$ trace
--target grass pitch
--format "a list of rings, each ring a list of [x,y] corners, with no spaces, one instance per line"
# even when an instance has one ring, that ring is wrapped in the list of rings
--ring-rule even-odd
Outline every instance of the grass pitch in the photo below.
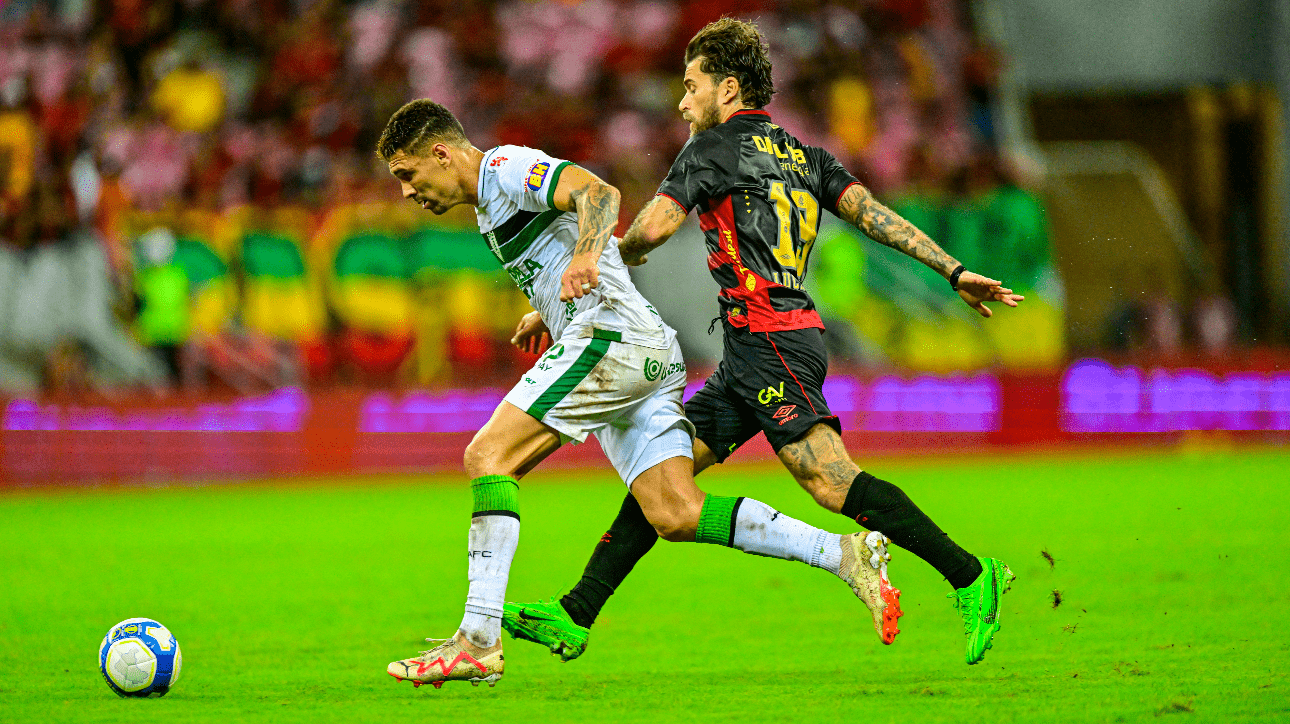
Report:
[[[582,659],[563,665],[533,644],[507,639],[507,677],[494,689],[451,683],[440,690],[397,683],[383,672],[388,661],[415,654],[425,636],[447,637],[459,622],[466,589],[464,545],[471,500],[464,481],[448,478],[86,491],[39,491],[0,496],[0,721],[71,721],[505,721],[846,721],[882,722],[1290,721],[1290,537],[1285,520],[1290,496],[1290,453],[1265,451],[1206,455],[1152,454],[1053,459],[1041,457],[877,462],[869,470],[898,484],[967,549],[1008,561],[1020,578],[1004,601],[1003,628],[982,665],[965,666],[960,624],[945,595],[950,588],[929,566],[897,548],[891,570],[906,612],[895,646],[880,645],[865,611],[846,586],[822,571],[709,546],[659,543],[605,609]],[[523,530],[507,596],[516,601],[548,596],[574,583],[590,550],[617,510],[623,489],[607,472],[538,472],[521,484]],[[175,633],[185,653],[182,679],[165,699],[121,700],[110,693],[96,669],[97,646],[110,625],[132,616],[156,617]],[[794,516],[841,533],[848,522],[818,509],[778,466],[731,466],[704,474],[699,484],[712,493],[754,496]]]

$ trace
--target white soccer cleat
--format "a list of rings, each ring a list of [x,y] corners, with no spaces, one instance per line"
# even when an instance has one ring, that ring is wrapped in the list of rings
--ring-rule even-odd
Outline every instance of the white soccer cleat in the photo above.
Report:
[[[855,595],[863,601],[871,613],[875,630],[884,644],[891,645],[899,631],[896,620],[903,615],[899,605],[900,590],[891,586],[887,572],[887,563],[891,558],[887,548],[889,541],[886,536],[876,531],[841,536],[842,558],[839,576],[850,585]]]
[[[469,681],[476,687],[482,682],[493,686],[503,677],[504,665],[502,646],[500,641],[477,658],[467,651],[465,643],[454,638],[446,640],[426,639],[435,645],[431,650],[422,652],[420,656],[390,663],[387,668],[387,673],[400,681],[411,680],[416,688],[428,682],[437,689],[446,681],[458,680]]]

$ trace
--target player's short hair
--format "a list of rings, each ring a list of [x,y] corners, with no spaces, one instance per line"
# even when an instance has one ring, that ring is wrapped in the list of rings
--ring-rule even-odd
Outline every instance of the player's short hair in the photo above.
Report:
[[[703,57],[700,70],[712,76],[717,83],[727,77],[733,77],[739,82],[741,99],[745,106],[760,109],[769,103],[775,91],[771,73],[772,66],[767,46],[754,23],[724,17],[705,26],[690,40],[685,52],[685,62],[687,66],[697,58]]]
[[[405,104],[392,115],[377,143],[377,155],[387,163],[398,152],[414,155],[424,152],[434,143],[441,142],[459,146],[469,145],[464,129],[452,113],[442,105],[427,99],[418,99]]]

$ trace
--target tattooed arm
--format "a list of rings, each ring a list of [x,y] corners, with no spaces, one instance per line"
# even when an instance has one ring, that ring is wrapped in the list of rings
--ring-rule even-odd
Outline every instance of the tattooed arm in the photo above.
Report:
[[[877,201],[866,187],[857,183],[847,189],[838,203],[838,215],[855,226],[872,239],[918,260],[948,279],[959,263],[936,244],[931,238],[884,205]]]
[[[564,169],[554,193],[553,202],[557,209],[577,212],[579,233],[572,261],[562,277],[561,301],[566,301],[582,297],[598,286],[598,261],[618,223],[620,192],[583,168],[569,166]]]
[[[620,243],[619,250],[626,264],[634,266],[647,262],[646,254],[664,243],[680,228],[687,215],[686,210],[670,197],[657,194],[640,212]]]
[[[876,241],[916,259],[948,279],[960,264],[924,233],[874,198],[870,191],[857,182],[849,187],[838,202],[838,215]],[[964,270],[958,278],[957,291],[961,299],[984,317],[991,317],[992,311],[984,305],[984,301],[999,301],[1014,308],[1024,298],[1001,286],[1001,282]]]

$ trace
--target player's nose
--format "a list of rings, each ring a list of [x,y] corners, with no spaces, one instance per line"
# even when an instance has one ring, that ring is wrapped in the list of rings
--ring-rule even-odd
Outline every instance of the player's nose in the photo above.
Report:
[[[409,184],[405,182],[401,183],[403,195],[404,199],[409,199],[413,197],[416,192],[414,188]]]

